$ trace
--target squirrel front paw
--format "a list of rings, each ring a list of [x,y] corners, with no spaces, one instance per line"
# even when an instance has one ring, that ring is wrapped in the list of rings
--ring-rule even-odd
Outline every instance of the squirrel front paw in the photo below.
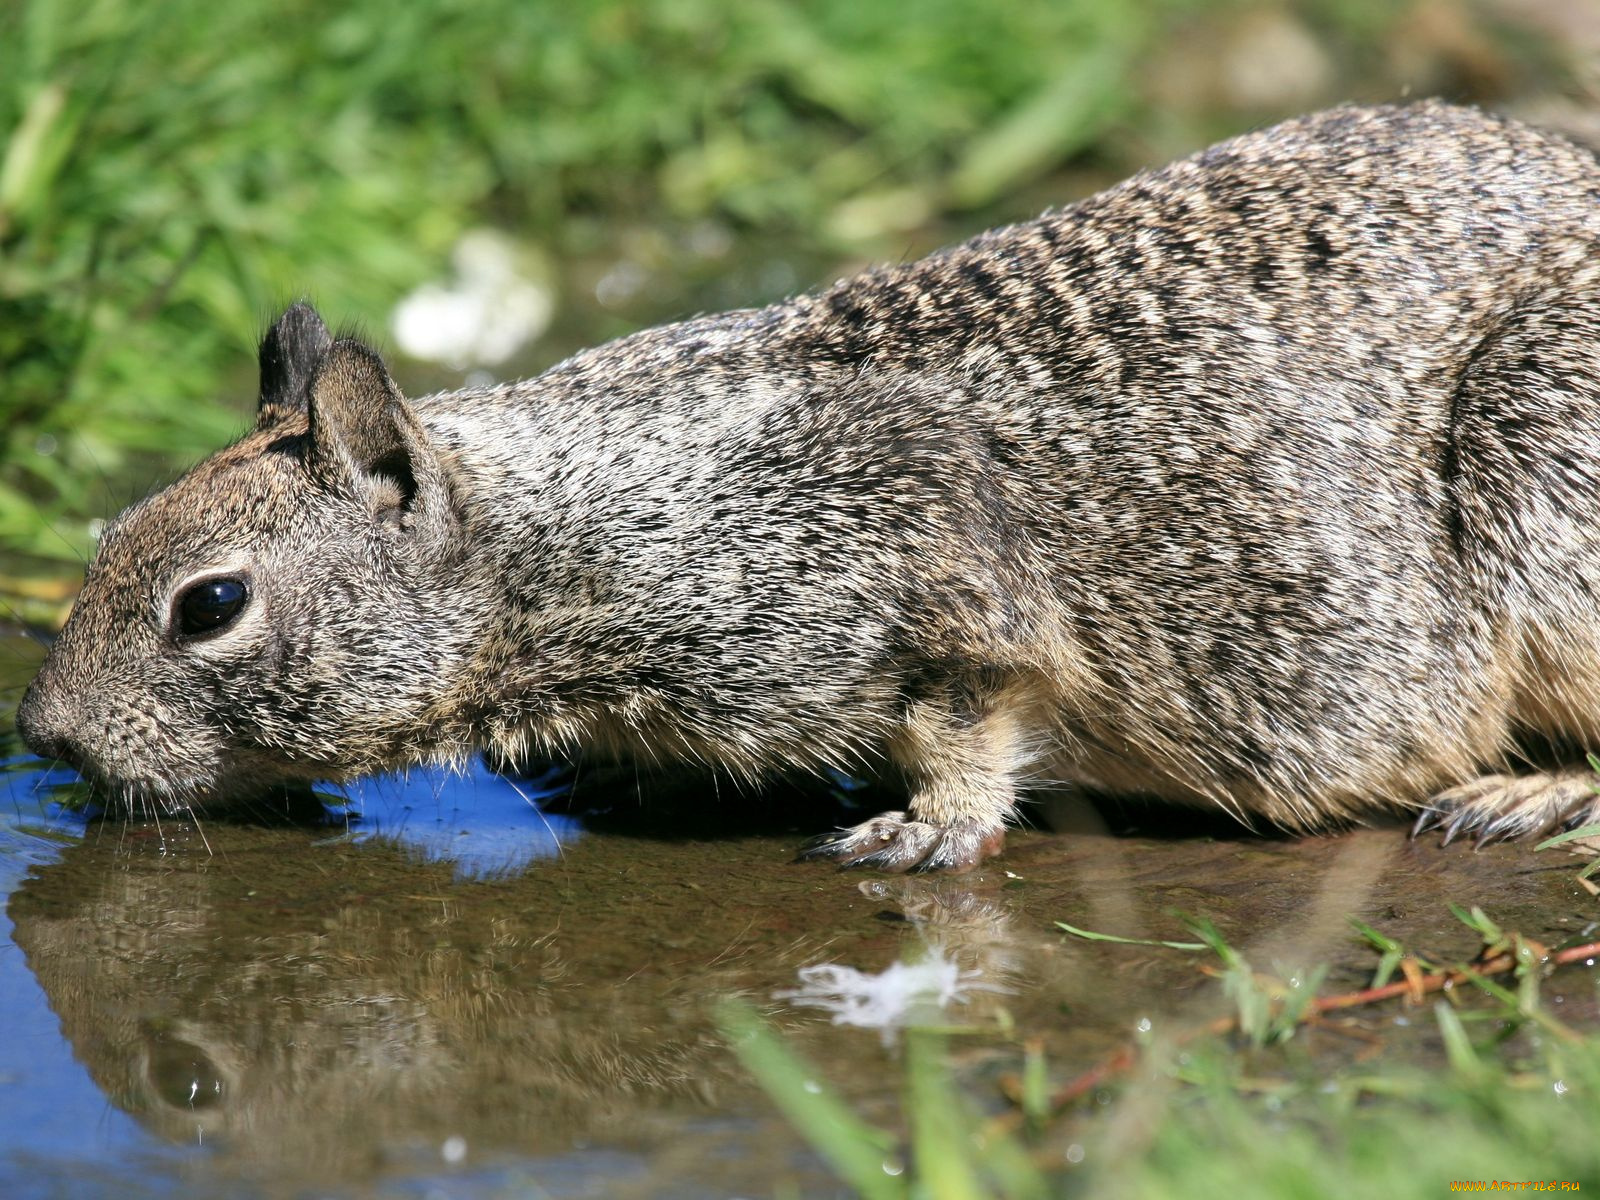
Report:
[[[795,861],[835,861],[841,869],[865,867],[893,873],[946,871],[957,872],[970,869],[984,859],[1000,853],[1004,844],[1005,828],[971,820],[943,826],[909,818],[905,812],[889,812],[854,827],[815,837],[803,845]]]

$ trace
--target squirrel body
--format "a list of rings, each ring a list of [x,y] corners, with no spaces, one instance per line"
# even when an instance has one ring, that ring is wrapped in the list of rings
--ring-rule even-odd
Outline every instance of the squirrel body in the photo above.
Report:
[[[1234,139],[1035,220],[771,306],[654,328],[581,353],[531,380],[405,400],[375,353],[295,305],[265,338],[258,428],[109,525],[73,613],[18,713],[25,739],[132,801],[186,807],[276,781],[337,778],[490,748],[512,758],[589,748],[721,764],[742,775],[888,759],[907,781],[908,808],[812,843],[807,855],[892,870],[964,868],[999,849],[1020,788],[1066,784],[1227,809],[1299,830],[1410,807],[1491,836],[1578,820],[1591,810],[1586,771],[1513,769],[1520,737],[1600,747],[1600,166],[1590,151],[1509,120],[1435,103],[1334,110]]]

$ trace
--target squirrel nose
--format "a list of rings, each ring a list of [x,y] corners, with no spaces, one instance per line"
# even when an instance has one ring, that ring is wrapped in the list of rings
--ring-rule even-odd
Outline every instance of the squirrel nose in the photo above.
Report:
[[[41,758],[59,761],[75,768],[78,764],[78,747],[67,732],[52,722],[45,702],[40,696],[36,687],[29,687],[15,714],[16,729],[28,749]]]

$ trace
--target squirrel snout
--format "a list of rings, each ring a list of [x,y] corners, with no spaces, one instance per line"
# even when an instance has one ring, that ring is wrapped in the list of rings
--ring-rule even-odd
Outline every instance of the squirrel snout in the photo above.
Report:
[[[80,766],[82,749],[69,733],[70,723],[53,710],[36,682],[26,692],[16,712],[15,721],[17,730],[28,749],[41,758],[55,760],[76,768]]]

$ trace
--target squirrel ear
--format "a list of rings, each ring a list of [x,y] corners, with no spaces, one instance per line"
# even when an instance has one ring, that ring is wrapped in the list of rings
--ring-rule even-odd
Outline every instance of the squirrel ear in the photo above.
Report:
[[[332,340],[323,321],[311,305],[301,301],[286,309],[262,340],[259,351],[260,383],[257,429],[268,429],[292,412],[304,412],[307,406],[309,383]]]
[[[346,482],[371,499],[375,511],[399,519],[443,491],[442,475],[423,431],[377,352],[355,339],[342,338],[333,342],[319,363],[307,389],[312,464],[327,480]]]

